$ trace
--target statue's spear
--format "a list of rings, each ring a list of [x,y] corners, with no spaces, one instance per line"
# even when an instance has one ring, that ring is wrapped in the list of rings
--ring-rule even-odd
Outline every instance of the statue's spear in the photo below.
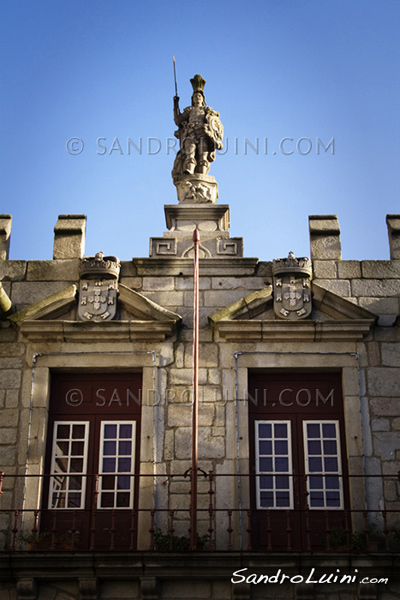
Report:
[[[176,68],[175,56],[173,54],[173,60],[174,72],[175,90],[175,96],[178,97],[177,83]]]

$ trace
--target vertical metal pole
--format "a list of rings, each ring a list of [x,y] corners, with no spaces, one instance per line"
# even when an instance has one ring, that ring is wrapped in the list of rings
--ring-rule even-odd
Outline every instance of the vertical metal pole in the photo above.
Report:
[[[199,342],[198,338],[199,334],[199,244],[200,239],[199,232],[196,228],[193,233],[194,251],[193,288],[193,394],[192,417],[192,456],[191,479],[191,529],[190,544],[191,550],[196,550],[197,544],[197,486],[198,464],[198,360]]]

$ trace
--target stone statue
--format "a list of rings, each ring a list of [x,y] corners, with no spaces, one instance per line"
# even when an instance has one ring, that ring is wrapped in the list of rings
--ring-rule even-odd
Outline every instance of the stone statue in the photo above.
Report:
[[[180,141],[180,147],[175,160],[172,175],[175,181],[176,176],[187,174],[191,175],[196,174],[207,175],[209,171],[211,162],[215,160],[215,150],[223,148],[223,127],[218,112],[205,105],[204,87],[206,82],[199,73],[190,80],[193,88],[192,105],[180,112],[178,95],[174,97],[174,120],[179,129],[174,134]]]

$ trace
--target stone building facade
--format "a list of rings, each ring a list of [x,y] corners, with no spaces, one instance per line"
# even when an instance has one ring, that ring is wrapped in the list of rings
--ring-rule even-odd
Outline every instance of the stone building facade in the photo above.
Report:
[[[243,256],[243,239],[229,237],[229,206],[217,202],[218,188],[213,177],[197,172],[174,174],[179,203],[165,206],[167,232],[150,240],[150,257],[121,261],[112,256],[85,257],[85,215],[60,215],[54,230],[53,260],[8,260],[12,216],[0,215],[0,369],[0,468],[2,475],[0,526],[2,597],[8,600],[174,599],[351,598],[390,600],[400,597],[400,467],[400,215],[387,215],[390,261],[342,260],[339,222],[335,215],[309,216],[310,258],[292,255],[269,261]],[[199,231],[199,386],[197,530],[196,548],[189,548],[191,498],[193,342],[193,230]]]

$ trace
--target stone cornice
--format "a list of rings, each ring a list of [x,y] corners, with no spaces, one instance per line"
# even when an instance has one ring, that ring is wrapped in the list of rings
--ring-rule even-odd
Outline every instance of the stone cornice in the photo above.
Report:
[[[33,342],[46,342],[55,341],[89,343],[104,342],[162,341],[173,333],[177,321],[166,321],[162,322],[150,321],[106,321],[101,323],[66,321],[27,320],[21,323],[20,330],[23,336]]]
[[[176,222],[179,220],[199,222],[206,221],[216,221],[219,225],[219,230],[226,231],[229,227],[229,205],[190,204],[166,205],[164,207],[167,228],[170,230],[176,226]]]
[[[186,276],[193,275],[193,258],[157,257],[153,258],[133,258],[132,260],[138,276],[163,276],[167,273],[172,276],[182,275]],[[258,258],[224,257],[219,258],[208,258],[200,259],[200,277],[205,276],[249,276],[254,274],[258,263]]]
[[[221,337],[229,341],[269,341],[273,340],[288,341],[352,341],[362,339],[369,331],[374,321],[372,318],[368,320],[345,320],[318,322],[309,320],[305,321],[257,320],[245,320],[219,321],[214,324],[215,329]]]

